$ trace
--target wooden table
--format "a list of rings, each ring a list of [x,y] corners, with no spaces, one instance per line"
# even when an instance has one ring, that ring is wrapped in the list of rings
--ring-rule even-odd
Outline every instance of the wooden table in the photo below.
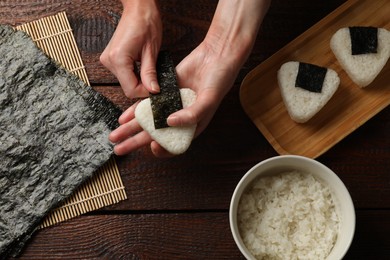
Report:
[[[37,232],[21,255],[21,259],[85,258],[104,259],[238,259],[242,257],[232,238],[229,227],[228,211],[231,195],[236,185],[245,172],[261,160],[278,155],[242,110],[238,96],[240,83],[245,75],[256,66],[343,3],[345,0],[314,1],[306,0],[286,1],[274,0],[261,28],[254,50],[240,73],[234,86],[225,98],[210,125],[194,142],[186,154],[170,159],[155,159],[147,147],[117,159],[120,172],[126,187],[128,199],[117,204]],[[390,171],[390,110],[388,107],[317,159],[335,171],[349,189],[356,208],[357,220],[355,238],[345,259],[390,259]],[[123,95],[116,78],[99,63],[99,57],[109,40],[121,15],[121,6],[119,2],[108,0],[95,1],[65,0],[48,1],[16,0],[0,2],[0,22],[17,25],[63,11],[67,13],[90,80],[94,88],[125,109],[132,103]],[[161,10],[163,14],[164,30],[163,46],[175,50],[174,59],[178,63],[201,41],[206,33],[218,0],[161,0]]]

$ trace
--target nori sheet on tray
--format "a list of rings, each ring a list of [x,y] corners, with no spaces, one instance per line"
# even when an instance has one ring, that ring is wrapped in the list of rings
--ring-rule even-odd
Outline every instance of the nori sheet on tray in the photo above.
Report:
[[[67,197],[112,156],[113,144],[108,141],[108,133],[117,126],[117,119],[121,112],[114,104],[49,58],[38,48],[27,34],[6,25],[0,25],[0,176],[0,259],[17,255],[48,213]]]
[[[378,39],[378,28],[374,27],[370,27],[352,26],[354,27],[349,27],[350,36],[351,40],[351,49],[352,55],[368,54],[373,53],[377,53]]]
[[[298,87],[302,88],[311,92],[320,93],[322,92],[323,83],[327,72],[327,68],[322,67],[312,64],[301,62],[299,62],[299,66],[297,75],[296,80],[295,86]]]
[[[161,51],[158,56],[156,68],[157,72],[157,78],[160,88],[160,92],[156,94],[150,94],[150,97],[155,129],[165,128],[168,127],[167,120],[168,116],[177,111],[183,108],[179,87],[177,81],[175,67],[171,55],[169,51]]]

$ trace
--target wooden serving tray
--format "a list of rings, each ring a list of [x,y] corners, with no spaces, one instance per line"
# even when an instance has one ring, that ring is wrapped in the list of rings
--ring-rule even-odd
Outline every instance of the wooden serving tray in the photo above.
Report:
[[[261,132],[279,154],[295,154],[315,158],[322,154],[390,104],[390,62],[388,62],[375,80],[368,87],[360,88],[354,84],[340,66],[329,46],[331,37],[339,28],[351,26],[371,26],[385,28],[390,30],[390,0],[384,0],[372,1],[368,0],[349,0],[338,8],[254,69],[244,78],[240,90],[240,101],[246,113]],[[277,82],[277,72],[283,63],[288,61],[299,61],[311,63],[330,68],[336,71],[339,75],[341,82],[337,91],[324,108],[306,123],[296,123],[290,117],[284,105]]]

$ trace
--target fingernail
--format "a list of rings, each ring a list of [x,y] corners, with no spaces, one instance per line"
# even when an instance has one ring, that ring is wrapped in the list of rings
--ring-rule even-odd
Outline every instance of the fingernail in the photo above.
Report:
[[[153,92],[159,92],[160,90],[158,83],[156,81],[152,81],[151,83],[151,87]]]
[[[113,151],[115,155],[120,155],[118,151],[116,150],[118,150],[116,145],[115,147],[114,145],[114,147]]]
[[[113,143],[115,143],[117,141],[115,137],[116,137],[115,134],[114,132],[114,134],[111,132],[108,137],[109,141]]]
[[[168,125],[173,126],[176,124],[177,124],[177,116],[176,116],[172,115],[174,116],[169,116],[167,119],[167,121]]]

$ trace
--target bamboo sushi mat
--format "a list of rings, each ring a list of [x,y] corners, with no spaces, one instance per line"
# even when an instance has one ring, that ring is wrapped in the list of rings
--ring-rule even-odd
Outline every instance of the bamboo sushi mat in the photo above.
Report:
[[[52,211],[41,224],[41,228],[47,227],[91,211],[114,204],[126,199],[125,190],[114,156],[109,161],[95,172],[92,178],[85,183],[70,197],[60,206]],[[30,35],[35,43],[49,56],[61,64],[67,69],[81,78],[86,84],[90,85],[82,60],[65,11],[56,15],[47,17],[21,25],[15,28],[24,31]]]

